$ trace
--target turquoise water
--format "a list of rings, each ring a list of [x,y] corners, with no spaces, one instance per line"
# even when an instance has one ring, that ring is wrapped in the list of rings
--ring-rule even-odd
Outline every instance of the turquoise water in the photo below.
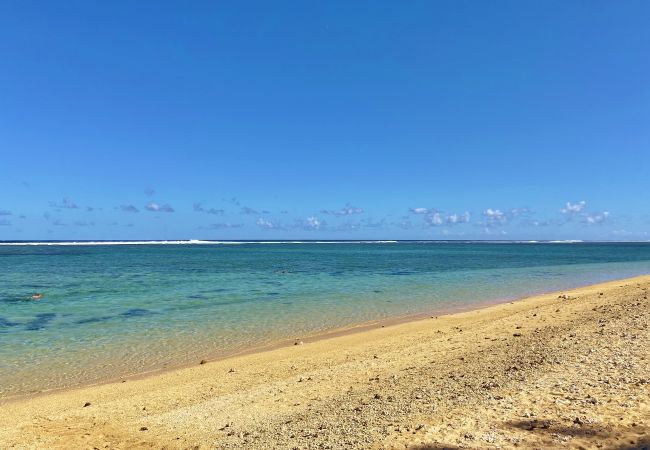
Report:
[[[650,273],[650,243],[576,243],[568,244],[400,242],[396,243],[243,243],[239,244],[15,246],[0,245],[0,397],[74,385],[186,363],[363,322],[404,315],[460,309],[488,301],[505,300],[612,279]],[[28,300],[36,292],[44,293],[41,301]]]

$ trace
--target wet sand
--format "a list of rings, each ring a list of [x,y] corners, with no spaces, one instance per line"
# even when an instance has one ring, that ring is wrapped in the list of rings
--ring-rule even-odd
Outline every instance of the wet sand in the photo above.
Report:
[[[0,405],[0,448],[405,448],[428,449],[457,448],[578,448],[633,449],[650,445],[650,303],[650,275],[529,298],[476,310],[388,326],[216,361],[132,380],[87,387],[16,400]]]

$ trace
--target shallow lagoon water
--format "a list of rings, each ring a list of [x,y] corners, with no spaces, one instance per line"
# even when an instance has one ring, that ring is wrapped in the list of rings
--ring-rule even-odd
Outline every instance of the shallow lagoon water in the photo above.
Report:
[[[650,273],[650,243],[539,243],[371,242],[367,243],[264,243],[169,245],[0,245],[0,397],[77,385],[201,360],[207,356],[227,355],[250,348],[369,321],[428,312],[443,312],[596,282]],[[45,294],[41,301],[28,300],[35,291]]]

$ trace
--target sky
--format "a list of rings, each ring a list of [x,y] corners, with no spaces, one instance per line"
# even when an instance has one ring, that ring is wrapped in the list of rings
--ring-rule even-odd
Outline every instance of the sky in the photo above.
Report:
[[[0,240],[151,239],[553,239],[646,240],[650,238],[650,1],[447,1],[173,2],[169,1],[57,2],[24,0],[0,2]]]

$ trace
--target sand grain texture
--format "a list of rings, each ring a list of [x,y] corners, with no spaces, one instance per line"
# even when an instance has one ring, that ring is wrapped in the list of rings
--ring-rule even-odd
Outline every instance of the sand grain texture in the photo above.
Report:
[[[245,448],[250,449],[289,448],[412,448],[416,449],[471,448],[581,448],[632,449],[650,446],[650,353],[649,318],[650,275],[563,292],[545,295],[474,311],[418,321],[202,364],[137,380],[86,387],[0,404],[0,448],[118,448]]]

